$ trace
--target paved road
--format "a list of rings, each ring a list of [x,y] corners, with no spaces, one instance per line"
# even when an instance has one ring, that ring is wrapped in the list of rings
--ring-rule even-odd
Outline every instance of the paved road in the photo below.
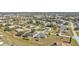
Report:
[[[77,36],[76,32],[75,32],[73,23],[70,21],[71,26],[72,30],[74,36],[71,38],[74,38],[77,42],[79,46],[79,36]],[[62,35],[60,31],[59,35],[63,37],[69,37],[71,36]]]
[[[66,37],[70,38],[70,36],[62,35],[60,31],[59,36]]]
[[[73,23],[70,21],[71,26],[73,34],[74,35],[73,38],[76,39],[76,40],[78,43],[79,46],[79,36],[77,36],[76,32],[75,32]]]

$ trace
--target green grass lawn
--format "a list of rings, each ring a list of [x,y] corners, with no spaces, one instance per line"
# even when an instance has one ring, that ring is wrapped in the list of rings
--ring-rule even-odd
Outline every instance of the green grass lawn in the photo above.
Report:
[[[17,37],[13,35],[15,34],[10,32],[4,31],[2,30],[4,29],[0,29],[0,31],[5,37],[6,38],[2,41],[9,44],[14,44],[16,46],[42,46],[40,45],[47,46],[51,44],[49,43],[57,42],[55,41],[60,42],[60,38],[62,37],[52,35],[49,37],[43,40],[46,40],[41,42],[32,41],[36,39],[34,38],[28,38],[32,40],[24,40],[22,37]],[[72,39],[71,45],[73,46],[77,46],[78,44],[75,39]],[[63,40],[65,40],[69,41],[69,38],[63,38]]]
[[[79,32],[76,32],[78,36],[79,36]]]
[[[76,40],[74,39],[72,39],[71,46],[78,46],[78,44]]]
[[[3,31],[3,29],[0,29],[0,33],[1,31],[2,33],[5,37],[3,41],[3,42],[8,44],[12,44],[16,46],[18,45],[19,46],[34,46],[39,45],[26,40],[23,40],[23,39],[19,37],[18,39],[18,37],[14,37],[12,33],[11,35],[11,33],[6,31],[7,32]]]

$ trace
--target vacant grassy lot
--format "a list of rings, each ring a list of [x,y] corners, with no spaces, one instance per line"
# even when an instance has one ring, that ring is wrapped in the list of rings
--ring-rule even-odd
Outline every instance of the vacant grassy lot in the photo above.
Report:
[[[79,32],[76,32],[78,36],[79,36]]]
[[[74,39],[72,39],[71,47],[72,46],[78,46],[78,44],[76,40]]]
[[[49,37],[45,38],[43,38],[39,39],[30,37],[25,39],[22,38],[24,37],[19,37],[15,36],[15,35],[14,31],[10,32],[6,31],[3,31],[3,29],[0,29],[0,32],[5,36],[3,42],[11,45],[20,46],[49,46],[54,43],[57,42],[61,42],[65,41],[69,42],[70,39],[68,38],[64,38],[66,37],[61,38],[60,36],[50,35]],[[75,46],[77,46],[78,45],[76,41],[73,39],[72,40],[72,41],[70,45]],[[27,41],[27,39],[28,39],[28,40]]]

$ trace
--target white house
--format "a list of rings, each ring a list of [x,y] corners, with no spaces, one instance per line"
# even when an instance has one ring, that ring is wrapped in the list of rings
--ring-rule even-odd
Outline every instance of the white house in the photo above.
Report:
[[[14,30],[17,32],[23,32],[25,30],[18,28]]]

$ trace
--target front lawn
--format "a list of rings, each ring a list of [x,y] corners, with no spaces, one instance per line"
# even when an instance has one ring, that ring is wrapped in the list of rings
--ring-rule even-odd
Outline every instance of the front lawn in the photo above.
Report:
[[[76,32],[78,36],[79,36],[79,32]]]

